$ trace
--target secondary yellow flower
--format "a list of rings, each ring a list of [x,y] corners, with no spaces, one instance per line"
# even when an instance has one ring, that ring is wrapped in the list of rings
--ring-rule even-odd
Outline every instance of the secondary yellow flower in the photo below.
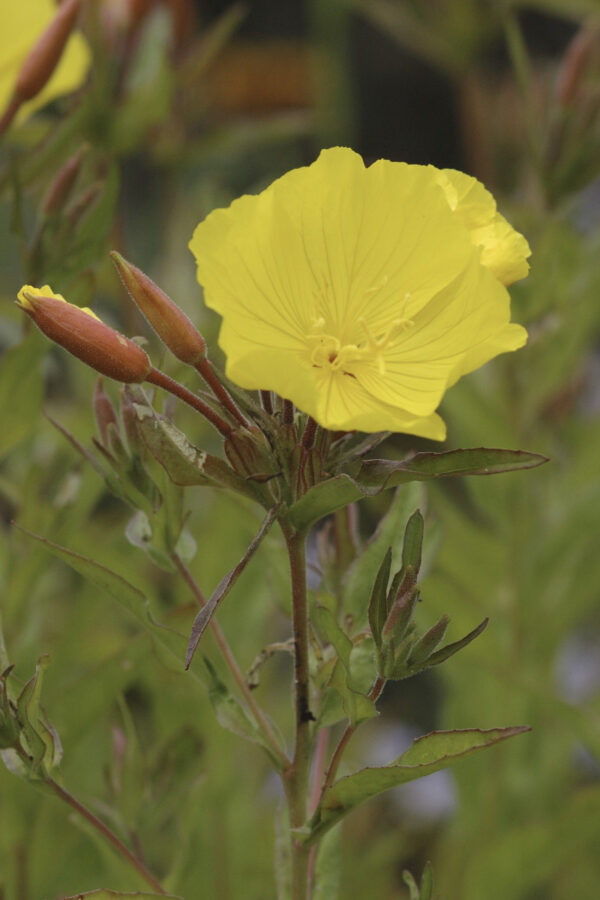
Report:
[[[227,357],[227,375],[243,388],[274,390],[330,430],[399,431],[444,440],[446,427],[436,411],[446,389],[462,376],[502,352],[518,349],[527,340],[524,328],[510,323],[510,298],[503,283],[526,275],[529,246],[497,212],[492,196],[474,180],[454,171],[380,160],[366,169],[359,155],[344,147],[324,150],[313,165],[290,171],[257,196],[243,196],[226,209],[215,210],[196,228],[191,243],[207,305],[223,316],[219,341]]]
[[[56,15],[57,6],[54,0],[28,0],[21,2],[6,2],[2,15],[0,37],[0,112],[4,110],[11,101],[19,73],[30,52],[44,31]],[[30,113],[56,97],[69,92],[78,87],[84,79],[89,63],[89,52],[82,35],[75,33],[69,39],[58,63],[51,76],[37,95],[26,104],[25,109]]]

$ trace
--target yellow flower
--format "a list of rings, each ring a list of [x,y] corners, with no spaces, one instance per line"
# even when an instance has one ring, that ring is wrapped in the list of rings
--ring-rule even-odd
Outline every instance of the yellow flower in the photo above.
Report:
[[[492,196],[466,176],[434,168],[380,160],[366,169],[359,155],[344,147],[324,150],[313,165],[286,173],[258,196],[243,196],[226,209],[213,211],[196,229],[189,247],[196,257],[199,282],[203,285],[206,303],[223,317],[219,341],[227,357],[227,375],[243,388],[274,390],[330,430],[399,431],[444,440],[446,426],[435,411],[447,389],[462,376],[502,352],[516,349],[526,343],[526,330],[510,322],[510,299],[502,281],[526,275],[529,246],[496,212]]]
[[[17,77],[25,60],[44,30],[51,22],[57,11],[56,3],[52,0],[26,0],[26,2],[6,2],[2,15],[2,27],[0,31],[0,112],[6,108],[11,101]],[[25,109],[28,114],[60,95],[70,92],[79,86],[85,77],[89,62],[89,51],[83,37],[75,32],[70,38],[56,68],[46,84],[36,96],[26,104]]]

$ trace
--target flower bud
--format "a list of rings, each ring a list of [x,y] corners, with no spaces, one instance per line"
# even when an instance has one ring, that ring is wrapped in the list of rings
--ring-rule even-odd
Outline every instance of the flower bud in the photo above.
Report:
[[[118,419],[112,402],[104,390],[102,377],[99,377],[96,382],[93,398],[93,408],[96,421],[102,444],[106,447],[108,446],[108,435],[109,425],[118,428]]]
[[[60,4],[54,17],[27,56],[19,72],[15,87],[15,97],[22,101],[29,100],[38,94],[48,81],[59,61],[69,37],[75,25],[80,7],[80,0],[64,0]]]
[[[145,380],[153,368],[146,352],[134,342],[103,323],[91,310],[67,303],[63,297],[54,293],[46,284],[40,289],[25,285],[18,293],[18,304],[45,335],[103,375],[125,383],[139,383]]]
[[[129,294],[160,338],[176,357],[186,364],[195,365],[206,356],[206,342],[187,316],[154,282],[139,269],[127,261],[115,251],[110,254]]]
[[[43,199],[41,208],[43,215],[47,216],[56,215],[64,206],[75,182],[78,174],[80,170],[82,161],[88,148],[84,145],[71,157],[66,162],[59,171],[51,183]]]

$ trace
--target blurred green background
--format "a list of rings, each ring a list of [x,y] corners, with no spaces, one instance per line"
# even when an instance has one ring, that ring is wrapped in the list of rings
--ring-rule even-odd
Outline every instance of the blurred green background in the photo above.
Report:
[[[41,655],[50,655],[42,702],[63,743],[62,774],[69,789],[136,847],[167,889],[190,900],[260,900],[275,896],[272,877],[273,817],[282,797],[262,754],[217,726],[201,677],[167,660],[121,606],[11,526],[12,521],[117,570],[144,592],[157,618],[187,630],[195,612],[185,586],[124,535],[133,510],[109,492],[104,482],[43,413],[53,416],[88,448],[96,429],[92,408],[95,374],[27,328],[12,301],[22,283],[47,283],[128,334],[144,334],[157,361],[159,346],[125,296],[106,254],[114,247],[147,272],[187,311],[216,350],[217,317],[204,308],[187,244],[197,221],[241,192],[256,191],[293,166],[311,162],[322,146],[351,145],[365,156],[464,169],[484,181],[513,225],[526,234],[533,249],[531,276],[511,289],[514,319],[530,330],[527,348],[494,361],[453,388],[440,410],[450,426],[447,447],[522,447],[551,457],[543,469],[432,486],[420,499],[426,512],[428,559],[420,623],[427,626],[448,612],[453,640],[490,615],[485,635],[440,670],[388,686],[378,720],[363,727],[349,753],[353,765],[390,762],[418,735],[434,729],[530,724],[531,733],[363,806],[343,823],[341,897],[408,900],[400,872],[433,862],[437,892],[447,900],[595,900],[600,891],[600,553],[600,355],[600,22],[596,0],[323,0],[194,4],[181,0],[120,5],[143,12],[114,29],[119,1],[96,0],[107,8],[104,30],[87,21],[95,60],[86,86],[10,130],[1,146],[0,319],[0,573],[5,654],[24,683]],[[144,886],[77,816],[0,767],[0,897],[4,900],[45,900],[99,887],[138,891]],[[218,617],[245,670],[265,646],[288,638],[285,558],[278,536],[269,536]],[[189,565],[206,594],[238,560],[258,526],[258,510],[242,500],[198,488],[186,494],[158,485],[186,509],[197,550]],[[278,652],[263,666],[257,697],[289,734],[290,658]],[[84,145],[83,161],[66,212],[44,219],[41,202],[57,169]],[[177,409],[177,422],[197,445],[216,451],[215,437],[188,409]],[[366,542],[391,498],[385,495],[359,507],[361,536]],[[396,435],[383,449],[391,456],[440,445]],[[168,373],[193,386],[194,375],[166,359]],[[221,673],[221,664],[208,635],[204,649]],[[117,404],[118,386],[104,386]]]

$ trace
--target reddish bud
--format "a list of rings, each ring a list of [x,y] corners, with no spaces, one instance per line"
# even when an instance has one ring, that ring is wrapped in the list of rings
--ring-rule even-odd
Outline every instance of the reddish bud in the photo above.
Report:
[[[59,61],[69,37],[75,25],[78,16],[80,5],[80,0],[64,0],[60,4],[54,17],[27,56],[20,70],[15,87],[15,96],[21,101],[29,100],[38,94],[48,81]]]
[[[598,29],[583,28],[573,37],[566,50],[557,76],[556,89],[556,95],[559,104],[565,108],[571,105],[577,100],[577,93],[598,41]]]
[[[153,368],[145,351],[134,342],[103,323],[89,310],[74,306],[66,302],[62,296],[54,294],[48,286],[38,289],[26,285],[18,294],[19,305],[45,335],[101,374],[125,383],[139,383],[145,380]]]
[[[154,282],[139,269],[127,261],[114,250],[110,255],[130,296],[144,315],[159,337],[177,358],[190,365],[195,365],[206,356],[206,342],[187,316]]]
[[[74,184],[80,169],[87,147],[83,146],[64,164],[55,177],[50,185],[46,194],[42,202],[42,213],[47,216],[54,215],[61,210],[66,202]]]
[[[118,422],[116,412],[110,399],[104,390],[102,377],[99,377],[96,382],[93,399],[93,405],[95,418],[102,443],[105,447],[108,446],[108,430],[110,426],[118,427]]]

